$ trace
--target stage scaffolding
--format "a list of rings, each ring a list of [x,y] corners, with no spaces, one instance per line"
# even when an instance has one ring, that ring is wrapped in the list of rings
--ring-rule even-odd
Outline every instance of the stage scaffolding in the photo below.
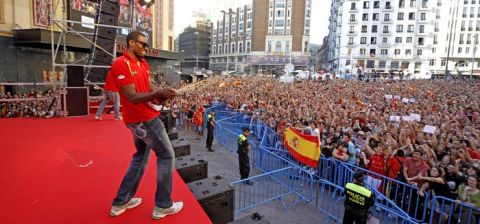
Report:
[[[68,20],[67,15],[68,0],[52,0],[52,4],[50,6],[50,19],[51,24],[50,28],[51,40],[51,49],[52,71],[63,70],[65,77],[63,82],[56,83],[53,85],[53,89],[60,88],[60,94],[66,94],[66,80],[68,80],[68,75],[67,66],[84,66],[84,79],[85,85],[94,87],[96,89],[103,89],[99,86],[105,83],[91,82],[88,78],[90,69],[95,68],[108,68],[111,66],[97,65],[93,65],[93,58],[95,53],[95,49],[100,50],[108,54],[114,58],[116,57],[116,43],[115,43],[113,52],[109,52],[96,44],[97,36],[97,27],[104,27],[120,29],[124,29],[131,31],[132,27],[126,27],[106,25],[97,23],[102,5],[100,0],[93,23]],[[68,43],[67,35],[77,36],[86,41],[91,45],[89,54],[71,63],[67,62],[68,56],[67,49]],[[75,24],[81,27],[82,25],[94,27],[93,32],[84,32],[74,29]],[[61,116],[67,116],[66,107],[62,106]],[[132,18],[133,23],[135,8],[135,4],[131,4]],[[61,18],[56,18],[58,10],[61,10]],[[55,33],[59,31],[59,35]]]

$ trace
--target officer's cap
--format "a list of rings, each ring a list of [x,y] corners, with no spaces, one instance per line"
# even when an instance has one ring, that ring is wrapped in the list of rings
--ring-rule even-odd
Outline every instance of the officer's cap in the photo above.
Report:
[[[354,173],[353,178],[354,179],[358,181],[363,181],[364,177],[364,174],[362,172],[356,171],[358,172]]]
[[[244,132],[250,132],[250,129],[247,127],[243,127],[242,130]]]

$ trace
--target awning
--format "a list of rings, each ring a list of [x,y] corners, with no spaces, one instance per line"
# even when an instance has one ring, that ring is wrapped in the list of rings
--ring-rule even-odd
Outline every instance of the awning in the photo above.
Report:
[[[35,48],[51,49],[51,31],[46,29],[35,28],[37,29],[23,29],[13,30],[13,38],[15,45],[32,47]],[[66,42],[65,40],[67,51],[71,51],[84,52],[88,53],[90,50],[91,44],[84,38],[78,35],[70,34],[65,35]],[[164,59],[169,60],[179,60],[183,58],[181,54],[177,52],[173,52],[157,49],[150,48],[147,53],[147,57],[154,58]],[[122,43],[117,43],[117,52],[120,53],[126,49],[126,44]],[[61,33],[54,31],[54,40],[58,45],[58,40]],[[61,46],[59,50],[64,50]],[[91,37],[86,36],[87,39]]]

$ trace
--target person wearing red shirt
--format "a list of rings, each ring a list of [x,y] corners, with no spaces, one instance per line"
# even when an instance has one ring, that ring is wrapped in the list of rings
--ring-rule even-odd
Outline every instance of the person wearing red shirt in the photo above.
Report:
[[[152,107],[151,103],[159,104],[161,101],[165,101],[173,98],[176,94],[175,90],[167,89],[156,89],[151,85],[149,66],[147,62],[144,58],[148,47],[148,43],[145,35],[137,31],[132,31],[127,37],[127,42],[128,50],[112,64],[110,72],[115,81],[115,85],[119,91],[121,100],[123,107],[123,116],[125,124],[131,131],[134,138],[134,144],[136,148],[136,152],[133,156],[127,171],[121,183],[116,196],[113,201],[110,216],[117,216],[129,209],[135,208],[142,202],[141,198],[133,198],[136,192],[145,170],[150,154],[150,148],[154,151],[157,157],[157,187],[155,195],[155,206],[152,216],[153,219],[158,219],[178,213],[183,207],[183,202],[175,202],[171,199],[172,187],[172,176],[174,165],[174,151],[165,129],[163,123],[159,118],[159,112]]]
[[[101,116],[107,103],[111,100],[113,102],[115,117],[116,120],[120,120],[124,119],[120,116],[120,103],[119,98],[118,91],[115,85],[115,81],[109,70],[106,77],[103,95],[103,99],[96,113],[95,119],[98,120],[102,120]]]

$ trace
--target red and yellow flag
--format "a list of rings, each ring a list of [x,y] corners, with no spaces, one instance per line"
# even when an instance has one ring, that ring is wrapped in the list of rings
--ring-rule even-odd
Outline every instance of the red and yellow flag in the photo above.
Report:
[[[291,127],[286,130],[284,144],[289,151],[292,156],[300,162],[310,167],[317,167],[318,161],[320,158],[321,153],[320,146],[320,142],[317,136],[305,135],[301,133],[297,130]]]

